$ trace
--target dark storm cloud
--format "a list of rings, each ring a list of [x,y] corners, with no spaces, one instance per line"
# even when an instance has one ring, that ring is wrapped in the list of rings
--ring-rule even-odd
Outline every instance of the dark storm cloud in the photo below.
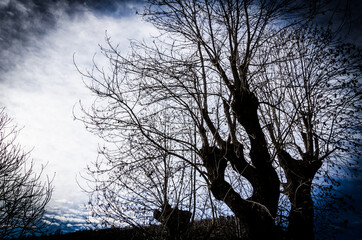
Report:
[[[114,16],[127,16],[136,12],[135,5],[140,5],[144,3],[146,1],[140,0],[70,0],[70,2],[78,4],[81,4],[88,7],[98,13],[102,14],[106,14]]]
[[[27,48],[34,45],[33,43],[40,40],[45,34],[56,27],[57,19],[64,17],[74,17],[87,11],[91,11],[99,15],[109,15],[115,17],[130,15],[136,13],[136,7],[140,5],[144,1],[136,1],[106,0],[102,1],[92,0],[70,0],[66,1],[62,0],[7,0],[0,2],[0,73],[5,72],[11,69],[17,61],[21,61],[21,57],[27,50]]]
[[[14,58],[22,52],[23,48],[30,39],[34,36],[39,36],[43,35],[48,27],[54,25],[55,19],[54,14],[45,8],[41,8],[31,1],[9,1],[0,5],[0,20],[1,24],[0,29],[0,70],[5,71],[10,68]]]
[[[139,8],[144,2],[143,0],[2,0],[0,4],[0,73],[11,69],[16,62],[21,60],[21,56],[27,51],[27,47],[32,46],[32,43],[38,41],[49,31],[55,28],[57,19],[64,17],[73,17],[81,14],[85,11],[91,11],[98,15],[106,15],[116,17],[125,16],[135,14],[137,7]],[[345,22],[343,25],[343,37],[349,34],[346,40],[355,43],[359,46],[362,47],[361,30],[361,17],[362,1],[356,0],[347,1],[337,0],[332,0],[329,6],[331,10],[324,15],[319,17],[317,21],[324,25],[328,24],[331,19],[338,23]]]
[[[327,27],[331,28],[332,31],[336,32],[343,42],[347,42],[352,43],[361,48],[362,48],[362,1],[358,0],[332,0],[327,2],[323,9],[322,14],[320,14],[316,17],[315,21],[318,25]]]

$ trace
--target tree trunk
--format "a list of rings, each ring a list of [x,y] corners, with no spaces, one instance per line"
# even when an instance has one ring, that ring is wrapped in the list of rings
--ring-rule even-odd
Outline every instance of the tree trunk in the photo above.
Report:
[[[287,181],[284,189],[291,203],[291,210],[288,219],[289,219],[288,232],[288,239],[295,240],[301,240],[303,239],[314,240],[314,205],[311,194],[312,188],[312,181],[316,173],[321,166],[321,161],[317,160],[313,161],[311,158],[300,160],[293,159],[285,150],[281,150],[278,154],[281,166],[282,166],[286,175]]]
[[[259,106],[259,102],[255,94],[246,89],[240,89],[235,92],[235,96],[232,105],[231,104],[232,109],[236,115],[238,122],[243,126],[249,137],[251,147],[249,155],[252,163],[255,168],[257,173],[255,177],[256,181],[251,182],[254,190],[252,200],[256,201],[266,206],[274,218],[277,212],[280,193],[280,182],[277,174],[272,164],[273,161],[269,153],[265,135],[260,125],[257,110]]]
[[[246,240],[271,239],[275,239],[276,235],[275,228],[274,219],[269,209],[264,205],[255,201],[243,199],[232,187],[229,183],[225,181],[224,176],[225,169],[227,165],[227,160],[228,154],[216,147],[204,147],[200,152],[206,168],[210,182],[211,182],[210,189],[216,199],[224,202],[233,212],[238,219],[241,231],[241,238]]]
[[[167,203],[165,203],[162,207],[162,211],[156,210],[155,210],[153,214],[154,218],[166,227],[169,235],[168,239],[172,240],[176,240],[183,239],[182,237],[184,236],[188,229],[190,225],[191,212],[178,209],[177,206],[173,208]]]
[[[289,216],[288,239],[295,240],[303,240],[307,239],[310,240],[314,240],[314,212],[313,203],[311,195],[311,182],[300,182],[298,186],[294,183],[292,186],[290,199],[294,199],[291,209]]]
[[[239,222],[241,233],[241,239],[249,240],[272,239],[276,239],[276,234],[274,220],[267,208],[259,203],[247,200],[242,199],[239,194],[234,191],[229,183],[222,179],[217,179],[212,182],[211,190],[215,198],[218,200],[224,201],[227,206],[232,210]]]

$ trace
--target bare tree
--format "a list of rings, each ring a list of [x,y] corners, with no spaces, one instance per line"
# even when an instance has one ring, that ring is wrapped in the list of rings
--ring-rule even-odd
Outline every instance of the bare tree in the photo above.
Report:
[[[102,137],[110,144],[99,149],[100,156],[94,164],[88,168],[88,180],[93,183],[86,191],[90,191],[91,197],[89,206],[93,214],[95,226],[116,226],[120,221],[137,228],[151,238],[155,233],[145,229],[146,225],[153,223],[155,219],[164,225],[165,229],[160,230],[156,239],[166,235],[163,230],[167,230],[171,238],[177,238],[187,233],[188,225],[196,218],[212,217],[209,195],[199,190],[197,182],[201,181],[197,176],[194,168],[185,162],[173,156],[169,152],[173,148],[169,139],[158,139],[160,145],[164,148],[159,148],[150,143],[140,144],[140,141],[145,141],[144,136],[134,129],[132,125],[128,125],[116,135],[107,131],[102,132]],[[158,127],[159,134],[170,134],[170,127],[177,117],[172,115],[164,116],[147,119],[149,123]],[[202,202],[207,205],[196,209],[196,193],[199,199],[204,198]],[[99,126],[105,123],[96,117],[92,117],[92,121],[96,122]],[[188,130],[185,136],[194,137],[194,131]],[[196,156],[189,155],[191,163],[196,161]],[[181,154],[187,155],[188,151],[180,149]],[[93,130],[98,131],[98,127]]]
[[[50,181],[43,183],[41,179],[41,172],[37,174],[34,169],[34,163],[28,159],[30,154],[22,149],[16,142],[16,138],[18,134],[18,130],[11,120],[5,112],[4,107],[0,111],[0,202],[0,239],[6,239],[25,236],[27,234],[32,234],[44,231],[45,223],[43,217],[46,205],[49,201],[51,197],[52,189],[50,185]]]
[[[280,48],[275,49],[267,56],[278,61],[274,65],[265,66],[264,77],[260,78],[259,86],[263,89],[260,93],[260,97],[265,103],[259,108],[263,121],[269,132],[270,140],[274,146],[274,153],[278,158],[278,163],[283,170],[283,176],[286,180],[282,183],[283,193],[287,195],[291,204],[291,208],[288,218],[290,239],[311,239],[313,235],[314,204],[312,199],[313,185],[321,191],[323,187],[321,181],[315,181],[315,177],[320,178],[327,182],[335,182],[335,176],[352,170],[349,166],[356,163],[360,141],[359,134],[360,118],[358,111],[359,107],[360,71],[361,53],[352,45],[339,43],[333,38],[332,33],[313,26],[308,27],[295,29],[286,33],[282,33],[277,41],[283,43]]]
[[[288,235],[290,239],[314,239],[313,220],[312,184],[317,173],[324,177],[330,177],[338,170],[328,164],[339,164],[344,168],[352,161],[340,157],[357,152],[358,135],[350,123],[358,125],[357,98],[360,87],[358,80],[360,76],[360,53],[350,45],[337,46],[327,31],[313,31],[308,22],[319,7],[305,5],[297,1],[151,1],[144,14],[145,19],[155,25],[162,34],[151,43],[133,42],[130,54],[123,57],[107,37],[108,48],[101,48],[110,63],[110,73],[95,65],[94,70],[82,73],[87,87],[98,96],[89,112],[83,108],[84,116],[82,120],[88,128],[113,145],[114,149],[104,149],[105,165],[111,164],[112,168],[105,170],[96,165],[97,172],[115,173],[112,169],[134,168],[143,173],[138,176],[144,176],[161,157],[154,154],[161,153],[168,155],[165,159],[173,169],[170,173],[176,173],[179,165],[183,173],[175,178],[181,185],[175,185],[175,189],[183,190],[184,195],[196,200],[188,210],[192,212],[201,206],[196,191],[201,189],[212,194],[210,201],[214,213],[226,206],[237,216],[241,239],[253,239],[276,238],[276,219],[281,209],[287,212]],[[182,197],[172,203],[175,208],[183,205]],[[113,176],[130,178],[125,172],[121,171]],[[194,182],[189,182],[185,175],[193,174]],[[111,184],[106,178],[95,181]],[[214,201],[226,204],[217,208]],[[281,204],[283,196],[290,205]],[[156,172],[155,177],[169,177]],[[143,187],[150,182],[143,182]]]

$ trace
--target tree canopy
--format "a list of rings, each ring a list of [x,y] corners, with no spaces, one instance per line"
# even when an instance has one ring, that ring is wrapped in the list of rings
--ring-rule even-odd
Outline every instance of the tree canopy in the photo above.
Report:
[[[237,235],[243,239],[277,238],[281,227],[289,239],[314,239],[314,210],[313,195],[325,190],[325,181],[335,181],[341,169],[348,173],[358,156],[360,127],[359,103],[361,63],[360,50],[353,45],[337,42],[334,32],[314,24],[311,20],[323,6],[297,1],[150,1],[143,15],[145,20],[151,22],[161,33],[151,42],[133,41],[128,55],[121,53],[107,36],[107,47],[102,47],[102,52],[109,60],[109,71],[95,65],[93,69],[82,73],[86,85],[97,97],[90,109],[82,108],[84,114],[81,119],[89,130],[103,138],[109,144],[99,149],[100,157],[88,170],[95,185],[90,203],[95,215],[102,218],[107,225],[122,221],[142,227],[142,218],[150,221],[154,218],[168,227],[171,238],[181,238],[181,232],[197,219],[217,217],[230,211],[238,219],[239,229]],[[175,230],[173,220],[179,228]],[[171,213],[178,214],[176,219]]]

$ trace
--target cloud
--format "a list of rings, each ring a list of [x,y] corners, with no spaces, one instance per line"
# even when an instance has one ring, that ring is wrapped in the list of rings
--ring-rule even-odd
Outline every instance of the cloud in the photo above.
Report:
[[[11,68],[14,62],[20,60],[18,56],[25,52],[30,43],[35,37],[40,38],[45,35],[46,31],[54,27],[57,18],[59,18],[62,11],[66,6],[65,5],[61,7],[55,5],[60,5],[61,3],[56,4],[51,7],[42,7],[36,4],[32,1],[25,1],[14,0],[10,1],[6,1],[1,4],[0,11],[0,20],[1,24],[0,31],[0,54],[1,58],[0,63],[0,71],[6,71]]]
[[[0,20],[1,24],[0,29],[0,71],[4,72],[12,69],[15,63],[21,60],[20,56],[28,52],[33,44],[39,41],[49,33],[58,27],[57,23],[65,18],[74,17],[74,18],[91,13],[100,17],[104,16],[121,17],[134,15],[141,6],[142,1],[124,1],[108,0],[104,1],[84,0],[53,0],[49,1],[35,0],[10,0],[6,1],[0,1]]]
[[[51,209],[46,212],[44,222],[48,225],[45,230],[50,233],[60,229],[62,230],[62,233],[72,232],[84,229],[88,229],[92,227],[89,223],[87,223],[86,217],[90,215],[90,211],[89,213],[82,204],[75,204],[72,202],[68,202],[63,200],[61,201],[54,201],[60,205],[54,205]]]
[[[80,219],[65,215],[65,211],[78,216],[78,205],[87,201],[87,195],[81,191],[75,180],[76,176],[84,172],[84,168],[97,158],[97,147],[100,140],[86,131],[82,124],[73,120],[72,109],[79,99],[86,103],[92,102],[92,97],[83,84],[80,75],[73,64],[73,54],[75,53],[77,64],[82,68],[91,68],[93,54],[100,51],[98,44],[103,44],[106,30],[113,40],[120,43],[121,49],[124,53],[128,50],[129,39],[138,39],[147,38],[154,29],[148,24],[143,23],[138,15],[132,14],[122,17],[104,15],[96,13],[90,8],[79,5],[82,10],[78,13],[68,14],[70,4],[58,5],[62,1],[54,1],[54,8],[48,6],[42,7],[38,5],[39,1],[17,1],[4,2],[0,7],[1,16],[0,21],[9,15],[11,19],[5,22],[6,27],[0,27],[1,35],[0,50],[9,45],[9,50],[1,50],[0,55],[0,65],[5,66],[0,72],[0,106],[5,106],[7,111],[23,129],[20,134],[18,139],[21,145],[30,148],[35,147],[31,155],[38,167],[42,164],[48,164],[45,173],[51,175],[57,173],[53,183],[55,190],[49,207],[49,211],[64,203],[67,207],[58,213],[59,221],[74,219],[73,223]],[[101,65],[108,66],[99,53],[96,58]],[[14,20],[20,16],[25,17],[19,22]],[[19,26],[29,20],[26,26]],[[38,19],[28,20],[39,15]],[[124,9],[132,8],[131,4]],[[69,201],[73,201],[73,205],[69,205]],[[63,203],[56,200],[64,199]],[[12,18],[11,14],[17,17]]]

